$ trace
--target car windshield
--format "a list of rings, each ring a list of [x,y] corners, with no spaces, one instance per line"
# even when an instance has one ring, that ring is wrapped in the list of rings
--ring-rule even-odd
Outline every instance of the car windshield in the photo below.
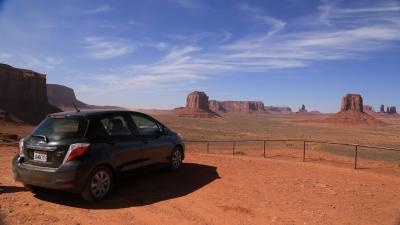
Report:
[[[79,138],[83,133],[86,127],[87,123],[85,119],[81,117],[75,117],[53,116],[49,116],[42,122],[32,134],[33,136],[35,135],[39,136],[42,135],[46,137],[50,140],[73,139]]]

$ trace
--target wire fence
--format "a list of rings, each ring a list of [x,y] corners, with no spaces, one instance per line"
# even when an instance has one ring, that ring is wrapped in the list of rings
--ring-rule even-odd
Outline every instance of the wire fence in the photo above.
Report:
[[[239,151],[238,152],[236,148],[238,143],[251,142],[258,142],[263,143],[263,149],[262,155],[266,159],[268,151],[267,144],[274,142],[293,142],[298,143],[302,145],[302,158],[304,163],[306,160],[307,144],[323,144],[343,146],[347,146],[353,148],[354,152],[354,169],[357,169],[358,160],[360,148],[373,149],[384,151],[399,152],[400,155],[400,149],[377,146],[348,143],[333,142],[325,141],[306,140],[296,139],[270,139],[268,140],[185,140],[185,143],[201,143],[206,144],[206,153],[210,153],[211,146],[210,143],[231,143],[231,151],[232,155],[238,155]]]

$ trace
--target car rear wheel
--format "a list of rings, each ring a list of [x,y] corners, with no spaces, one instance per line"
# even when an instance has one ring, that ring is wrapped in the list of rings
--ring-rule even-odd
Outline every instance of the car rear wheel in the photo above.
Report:
[[[99,166],[94,169],[89,177],[87,181],[87,183],[84,189],[81,193],[82,198],[88,202],[93,202],[102,200],[111,192],[113,184],[113,175],[109,168],[105,166]]]
[[[175,147],[175,149],[173,150],[170,158],[169,167],[170,170],[176,170],[180,168],[182,164],[183,156],[183,155],[182,151],[180,147]]]

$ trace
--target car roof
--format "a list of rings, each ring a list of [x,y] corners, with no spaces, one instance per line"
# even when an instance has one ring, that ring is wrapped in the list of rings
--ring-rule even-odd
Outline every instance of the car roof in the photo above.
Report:
[[[134,111],[119,109],[86,109],[88,110],[72,111],[60,112],[58,113],[50,114],[50,116],[83,116],[87,117],[103,115],[119,113],[124,113],[128,112],[135,113],[144,114],[139,112]]]

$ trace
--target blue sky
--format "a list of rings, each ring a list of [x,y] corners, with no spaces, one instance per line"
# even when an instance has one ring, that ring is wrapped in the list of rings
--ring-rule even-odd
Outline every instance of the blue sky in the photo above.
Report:
[[[60,83],[74,88],[79,99],[92,104],[120,105],[135,108],[151,108],[168,109],[184,105],[187,93],[194,90],[205,91],[211,99],[224,100],[262,100],[266,105],[289,106],[296,110],[303,103],[311,110],[319,110],[323,112],[335,112],[339,110],[341,97],[347,93],[359,93],[363,95],[364,101],[377,109],[380,104],[400,106],[400,95],[398,88],[400,81],[400,2],[391,0],[367,1],[320,1],[306,0],[253,1],[171,0],[125,1],[44,1],[0,0],[0,62],[31,69],[47,74],[48,83]]]

